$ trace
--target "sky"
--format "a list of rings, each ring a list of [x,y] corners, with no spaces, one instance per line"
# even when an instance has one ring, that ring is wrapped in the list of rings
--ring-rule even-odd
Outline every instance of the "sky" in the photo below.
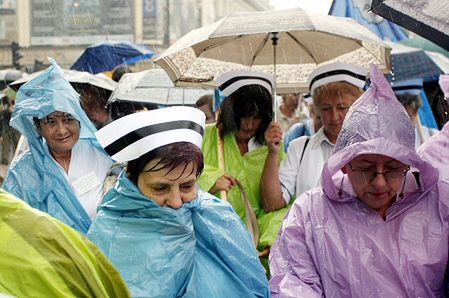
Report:
[[[330,6],[332,2],[332,0],[270,0],[270,4],[277,10],[290,8],[299,7],[318,13],[323,14],[327,14]]]

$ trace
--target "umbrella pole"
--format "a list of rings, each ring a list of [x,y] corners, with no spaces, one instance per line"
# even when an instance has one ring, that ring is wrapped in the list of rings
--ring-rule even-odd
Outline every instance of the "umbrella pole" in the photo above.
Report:
[[[278,37],[278,32],[271,32],[272,37],[271,37],[273,48],[273,56],[274,54],[273,60],[274,66],[274,75],[273,94],[272,92],[273,99],[273,103],[274,121],[276,122],[278,121],[277,104],[277,100],[276,96],[277,92],[276,75],[276,53]]]

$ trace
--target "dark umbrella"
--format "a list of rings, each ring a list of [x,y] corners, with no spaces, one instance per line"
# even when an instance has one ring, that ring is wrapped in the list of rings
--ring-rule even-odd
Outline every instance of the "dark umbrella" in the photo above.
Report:
[[[438,80],[440,75],[449,72],[449,58],[439,53],[432,52],[397,44],[390,43],[392,50],[391,55],[392,71],[395,81],[400,81],[419,78],[424,80],[425,82],[429,81]]]
[[[383,17],[432,41],[448,51],[449,49],[449,1],[433,0],[373,0],[371,6],[373,12]]]
[[[152,57],[155,53],[149,47],[124,41],[118,42],[107,41],[102,43],[95,44],[86,48],[79,58],[75,62],[71,67],[72,70],[86,71],[94,74],[107,71],[110,71],[120,64],[131,64],[141,60],[148,59]]]

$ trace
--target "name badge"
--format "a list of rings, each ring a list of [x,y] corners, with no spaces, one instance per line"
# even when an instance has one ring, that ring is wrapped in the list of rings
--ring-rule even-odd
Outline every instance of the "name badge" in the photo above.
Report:
[[[72,183],[72,185],[76,192],[78,196],[81,196],[96,187],[100,185],[101,183],[100,181],[93,171],[91,172],[90,172],[86,175],[76,180]]]

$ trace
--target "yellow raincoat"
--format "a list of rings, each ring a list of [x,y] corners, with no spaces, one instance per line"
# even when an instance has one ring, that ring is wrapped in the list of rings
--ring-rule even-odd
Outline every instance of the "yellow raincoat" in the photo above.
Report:
[[[98,248],[86,238],[73,229],[45,213],[38,211],[12,195],[0,189],[0,293],[20,297],[130,297],[129,291],[120,275]]]
[[[261,201],[261,196],[260,179],[268,152],[268,148],[264,145],[241,156],[234,134],[229,134],[225,135],[223,140],[224,170],[219,166],[218,130],[215,123],[206,127],[203,142],[202,151],[204,155],[204,160],[205,166],[202,174],[198,180],[198,183],[203,190],[208,191],[225,172],[238,179],[244,187],[259,223],[260,235],[258,246],[258,250],[262,250],[267,246],[271,246],[274,242],[288,208],[284,208],[270,213],[265,213],[262,208]],[[245,206],[238,187],[234,187],[227,193],[227,198],[241,219],[246,223]],[[282,153],[281,158],[285,157],[283,148],[280,149]]]

